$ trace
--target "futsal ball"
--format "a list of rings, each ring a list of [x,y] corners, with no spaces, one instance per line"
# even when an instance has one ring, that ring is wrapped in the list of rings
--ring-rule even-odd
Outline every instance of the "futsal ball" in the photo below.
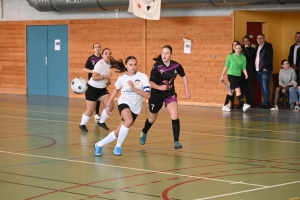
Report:
[[[87,83],[85,79],[81,77],[76,77],[78,78],[74,78],[71,83],[71,89],[72,89],[74,93],[79,94],[80,94],[84,93],[87,89]]]

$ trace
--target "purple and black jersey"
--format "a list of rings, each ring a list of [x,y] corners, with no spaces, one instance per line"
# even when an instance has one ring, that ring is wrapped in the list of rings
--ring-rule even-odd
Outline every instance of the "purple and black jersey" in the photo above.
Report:
[[[90,70],[93,70],[96,63],[102,59],[102,58],[101,54],[98,58],[97,56],[93,54],[92,56],[91,54],[90,58],[89,56],[86,62],[85,67],[86,68]],[[92,73],[88,73],[88,80],[92,77]]]
[[[169,66],[167,66],[162,62],[164,61],[159,61],[155,63],[151,71],[150,77],[150,81],[151,81],[158,85],[167,85],[167,90],[163,91],[155,89],[151,89],[151,94],[155,94],[163,96],[170,96],[175,94],[175,92],[174,81],[178,73],[181,77],[185,76],[185,73],[183,68],[180,64],[175,61],[171,60]]]

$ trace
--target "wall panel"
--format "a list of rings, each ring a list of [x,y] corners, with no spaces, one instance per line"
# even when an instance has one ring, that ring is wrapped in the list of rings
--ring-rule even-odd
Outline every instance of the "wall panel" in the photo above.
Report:
[[[69,83],[75,76],[81,76],[87,79],[87,74],[83,70],[87,57],[93,53],[92,46],[95,42],[99,42],[103,48],[108,47],[112,50],[113,56],[117,59],[124,59],[130,55],[134,55],[138,60],[138,70],[149,75],[153,62],[152,58],[157,56],[161,51],[163,45],[168,44],[173,47],[173,54],[172,58],[182,64],[188,77],[192,99],[186,100],[183,86],[180,76],[176,80],[176,89],[179,101],[182,104],[213,106],[220,106],[223,102],[226,91],[225,87],[219,82],[219,78],[224,65],[225,60],[231,49],[231,43],[233,39],[233,16],[226,16],[224,17],[185,17],[163,18],[158,21],[153,21],[134,18],[135,19],[100,19],[80,20],[24,21],[14,22],[12,21],[0,22],[0,93],[22,94],[26,94],[26,25],[44,25],[65,24],[69,25]],[[192,40],[192,54],[183,54],[183,38],[187,38]],[[84,98],[84,95],[74,94],[71,90],[68,95],[73,98]],[[120,75],[113,72],[112,83]],[[112,91],[115,86],[110,86],[108,90]],[[212,57],[216,54],[216,58]]]

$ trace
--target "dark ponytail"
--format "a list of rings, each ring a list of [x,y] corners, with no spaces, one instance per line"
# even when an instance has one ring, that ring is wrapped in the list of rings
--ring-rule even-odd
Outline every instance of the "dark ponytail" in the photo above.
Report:
[[[115,59],[111,56],[110,59],[110,63],[111,67],[109,68],[113,68],[118,70],[116,71],[114,72],[121,73],[127,71],[127,69],[124,64],[122,59],[117,60]]]
[[[110,61],[111,67],[112,68],[119,70],[115,72],[120,73],[127,71],[127,69],[124,64],[122,59],[116,60],[112,57],[110,57]],[[127,64],[129,60],[133,59],[137,61],[137,59],[133,56],[128,56],[125,60],[125,64]]]

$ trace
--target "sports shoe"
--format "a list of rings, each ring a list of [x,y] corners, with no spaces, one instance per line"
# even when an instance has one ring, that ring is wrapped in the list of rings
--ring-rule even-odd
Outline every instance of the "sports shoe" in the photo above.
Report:
[[[230,112],[231,111],[230,107],[229,109],[227,105],[225,105],[222,107],[222,111],[225,111]]]
[[[98,120],[97,125],[99,126],[105,130],[107,130],[108,132],[109,129],[106,125],[105,123],[100,123]]]
[[[144,145],[146,141],[147,134],[146,134],[142,131],[140,136],[139,141],[141,145]]]
[[[88,132],[88,131],[85,125],[79,125],[80,130],[83,132]]]
[[[174,144],[174,149],[181,149],[182,147],[182,145],[177,141],[175,141]]]
[[[99,120],[101,116],[100,114],[95,114],[94,118],[95,120]]]
[[[278,110],[278,106],[276,105],[275,104],[273,108],[270,109],[273,111]]]
[[[121,147],[115,147],[113,151],[114,155],[119,156],[123,155],[122,154],[122,150]]]
[[[98,143],[95,143],[95,156],[101,156],[102,154],[102,147],[98,147],[96,144]]]
[[[300,108],[297,104],[293,110],[294,111],[300,111]]]
[[[243,107],[243,112],[245,112],[249,109],[250,109],[251,106],[248,104],[244,104]]]

